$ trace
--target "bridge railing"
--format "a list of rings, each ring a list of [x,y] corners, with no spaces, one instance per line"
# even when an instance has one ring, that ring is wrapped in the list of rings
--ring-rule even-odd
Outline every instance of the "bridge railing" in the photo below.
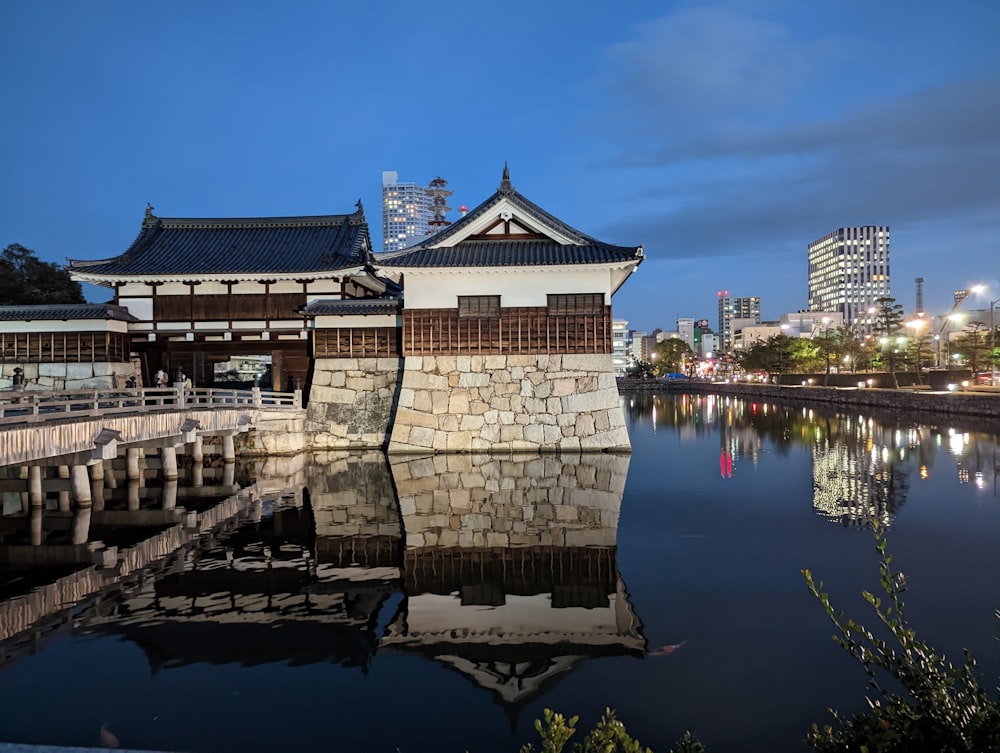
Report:
[[[181,410],[191,407],[200,409],[241,405],[264,409],[298,409],[302,408],[301,391],[287,392],[205,388],[137,388],[118,389],[43,391],[36,390],[0,391],[0,425],[34,423],[119,414],[131,414],[167,410]]]

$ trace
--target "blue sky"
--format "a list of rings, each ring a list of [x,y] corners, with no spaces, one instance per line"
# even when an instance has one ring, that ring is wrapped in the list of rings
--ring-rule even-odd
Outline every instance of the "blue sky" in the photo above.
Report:
[[[0,244],[19,242],[49,261],[103,258],[120,254],[137,234],[147,201],[161,217],[343,214],[362,199],[377,249],[381,247],[380,183],[382,170],[397,170],[403,182],[447,178],[453,207],[478,205],[497,188],[505,161],[518,191],[581,231],[611,243],[644,245],[648,258],[614,298],[614,312],[639,330],[671,329],[678,315],[716,320],[716,290],[761,297],[764,319],[807,307],[806,244],[842,225],[890,225],[892,293],[908,312],[914,310],[915,276],[925,277],[924,306],[933,314],[950,308],[952,291],[981,283],[989,286],[980,305],[1000,294],[1000,4],[992,0],[927,1],[785,0],[573,2],[337,2],[4,0],[0,5],[0,165]],[[105,291],[87,286],[88,299],[107,300]]]

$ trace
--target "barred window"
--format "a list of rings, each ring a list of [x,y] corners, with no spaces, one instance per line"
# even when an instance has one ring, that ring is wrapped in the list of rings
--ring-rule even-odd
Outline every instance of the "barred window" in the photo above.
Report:
[[[481,319],[494,319],[500,317],[500,295],[494,296],[458,296],[458,318]]]
[[[584,294],[548,294],[547,298],[548,304],[548,315],[553,316],[591,316],[604,314],[604,295],[600,293],[586,293]]]

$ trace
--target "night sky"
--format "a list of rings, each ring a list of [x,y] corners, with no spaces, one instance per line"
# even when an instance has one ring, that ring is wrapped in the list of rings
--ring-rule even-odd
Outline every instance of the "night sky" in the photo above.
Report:
[[[917,276],[925,277],[924,304],[931,314],[950,309],[953,290],[984,283],[987,290],[964,305],[982,309],[1000,294],[1000,3],[991,0],[889,2],[772,0],[720,2],[340,2],[2,0],[0,4],[0,165],[0,247],[20,242],[48,261],[107,258],[123,252],[138,233],[147,201],[165,218],[348,213],[362,199],[376,249],[381,249],[380,173],[394,169],[405,183],[447,179],[454,220],[462,203],[472,208],[496,190],[506,161],[514,188],[567,223],[606,242],[644,245],[647,259],[613,299],[614,312],[639,330],[672,329],[677,316],[716,319],[716,290],[761,297],[764,319],[807,307],[807,244],[841,226],[890,225],[892,294],[911,313]],[[88,300],[108,300],[111,291],[85,286]]]

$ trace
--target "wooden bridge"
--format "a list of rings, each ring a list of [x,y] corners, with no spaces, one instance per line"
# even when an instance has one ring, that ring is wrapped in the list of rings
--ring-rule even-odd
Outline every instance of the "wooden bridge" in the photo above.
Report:
[[[116,457],[119,448],[153,443],[175,447],[207,434],[223,436],[227,452],[223,455],[233,455],[232,436],[276,419],[301,419],[304,413],[300,391],[288,392],[202,388],[132,388],[126,389],[47,391],[9,391],[0,393],[0,466],[41,463],[46,464],[87,465]]]

